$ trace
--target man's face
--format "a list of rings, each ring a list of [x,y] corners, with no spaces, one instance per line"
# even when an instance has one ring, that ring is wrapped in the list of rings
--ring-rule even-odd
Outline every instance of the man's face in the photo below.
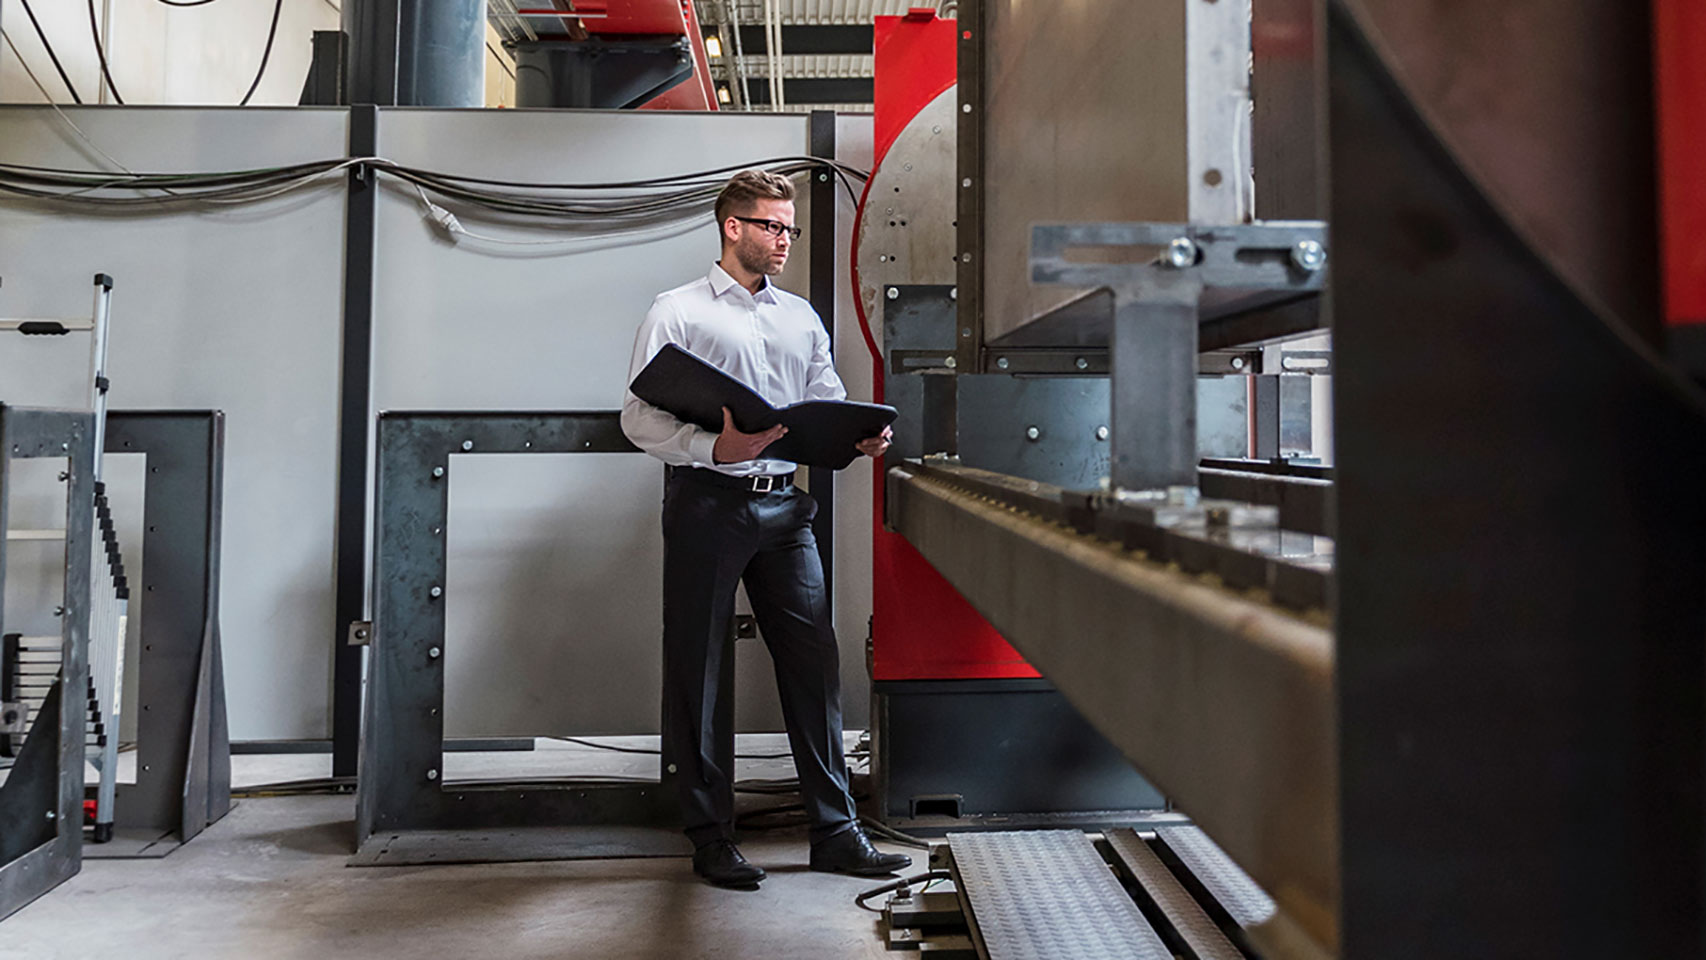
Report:
[[[739,228],[733,249],[736,259],[745,270],[757,275],[774,276],[781,273],[786,263],[792,244],[792,238],[785,232],[778,236],[772,236],[763,225],[738,220],[733,223]],[[753,220],[766,220],[778,222],[790,227],[794,225],[795,215],[794,204],[788,200],[764,199],[756,202],[751,210],[741,215]]]

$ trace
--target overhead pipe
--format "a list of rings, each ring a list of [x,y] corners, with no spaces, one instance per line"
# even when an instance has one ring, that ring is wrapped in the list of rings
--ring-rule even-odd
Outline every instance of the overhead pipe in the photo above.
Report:
[[[485,103],[486,0],[344,0],[342,26],[350,39],[349,102],[394,106],[479,107]]]

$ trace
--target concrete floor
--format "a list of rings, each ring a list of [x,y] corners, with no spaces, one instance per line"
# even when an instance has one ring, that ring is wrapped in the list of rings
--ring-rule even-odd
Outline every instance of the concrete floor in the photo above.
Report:
[[[685,858],[371,868],[345,867],[352,850],[354,798],[346,795],[246,799],[222,822],[162,860],[88,861],[78,876],[0,924],[0,957],[153,960],[184,958],[411,958],[874,958],[886,955],[874,914],[853,905],[853,895],[881,881],[810,873],[804,828],[749,833],[742,850],[772,875],[758,891],[721,891],[696,880]],[[618,773],[624,765],[656,763],[655,759],[544,744],[537,753],[462,755],[446,774],[553,768],[553,774]],[[238,784],[326,774],[329,757],[234,757]],[[787,761],[762,760],[743,763],[741,777],[791,776]],[[742,752],[776,753],[781,737],[742,737]],[[759,797],[746,801],[756,807],[782,802],[787,798]],[[883,845],[915,856],[915,869],[923,870],[922,852]]]

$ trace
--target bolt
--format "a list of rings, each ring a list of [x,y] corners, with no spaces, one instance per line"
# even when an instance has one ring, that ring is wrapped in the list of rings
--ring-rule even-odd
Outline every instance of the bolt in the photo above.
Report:
[[[897,287],[892,287],[887,288],[887,298],[891,300],[898,299],[900,293]]]
[[[961,261],[965,263],[971,263],[971,252],[963,252],[961,256]]]
[[[433,526],[431,529],[431,533],[436,536],[437,535],[441,535],[443,528],[440,526]]]
[[[1105,441],[1109,439],[1110,435],[1110,429],[1105,425],[1096,427],[1095,436],[1098,441]]]
[[[69,447],[69,442],[62,442],[61,447],[61,451],[68,451]]]
[[[64,606],[56,606],[52,614],[56,617],[63,617],[67,609]]]
[[[827,182],[828,178],[828,173],[820,173],[818,177],[820,182]]]
[[[434,646],[428,650],[429,658],[436,659],[441,655],[441,648]]]
[[[1039,440],[1041,435],[1041,431],[1039,427],[1032,425],[1026,428],[1025,434],[1028,440],[1033,441]]]
[[[355,632],[356,639],[366,639],[368,636],[368,630],[364,628],[358,628]]]
[[[1297,243],[1291,251],[1291,259],[1298,268],[1306,272],[1312,273],[1320,271],[1326,265],[1327,255],[1325,248],[1320,242],[1313,240],[1304,240]]]
[[[52,821],[56,819],[56,812],[52,810],[48,810],[46,813],[46,820]]]
[[[667,766],[667,771],[671,774],[677,773],[677,764],[672,763]]]
[[[957,300],[957,286],[951,288],[949,294],[951,300]]]
[[[942,129],[940,125],[933,125],[932,130],[933,134],[940,134]]]
[[[912,164],[908,163],[904,164],[905,172],[910,172],[913,168]]]
[[[427,779],[430,781],[434,781],[438,779],[439,773],[437,769],[429,769],[426,774]]]
[[[971,331],[969,327],[961,328],[961,334],[962,338],[969,338],[971,335]]]
[[[962,104],[962,112],[966,113],[968,114],[972,112],[972,106],[970,103]]]
[[[442,478],[445,474],[445,470],[441,465],[433,468],[432,473],[432,477],[436,479]]]
[[[473,440],[464,440],[461,446],[461,448],[464,452],[473,450],[474,445]]]
[[[431,597],[438,598],[442,596],[443,592],[442,587],[435,585],[430,588],[429,593]]]
[[[70,479],[71,474],[66,471],[60,471],[57,476],[58,482],[64,482]]]
[[[962,181],[962,188],[969,188],[972,184],[971,178],[964,178]]]
[[[1241,357],[1233,357],[1230,364],[1233,370],[1242,370],[1245,365],[1245,360]]]
[[[1075,358],[1075,367],[1079,370],[1086,370],[1089,364],[1086,358],[1082,357]]]
[[[1163,255],[1163,263],[1178,270],[1195,265],[1199,251],[1196,243],[1188,237],[1178,237],[1169,243]]]
[[[957,358],[950,356],[945,359],[945,366],[949,369],[953,369],[957,368]]]
[[[997,358],[997,367],[1002,370],[1005,370],[1009,368],[1010,364],[1009,360],[1005,357]]]

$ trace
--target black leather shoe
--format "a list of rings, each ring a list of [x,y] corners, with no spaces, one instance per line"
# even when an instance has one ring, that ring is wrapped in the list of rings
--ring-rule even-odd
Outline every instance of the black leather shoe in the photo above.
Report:
[[[844,873],[860,876],[875,876],[894,873],[911,865],[911,857],[901,854],[887,854],[876,849],[859,826],[854,826],[812,846],[810,856],[810,868],[815,871]]]
[[[733,842],[725,839],[711,842],[698,849],[693,856],[693,868],[695,873],[714,885],[729,887],[756,887],[766,876],[765,871],[747,861]]]

